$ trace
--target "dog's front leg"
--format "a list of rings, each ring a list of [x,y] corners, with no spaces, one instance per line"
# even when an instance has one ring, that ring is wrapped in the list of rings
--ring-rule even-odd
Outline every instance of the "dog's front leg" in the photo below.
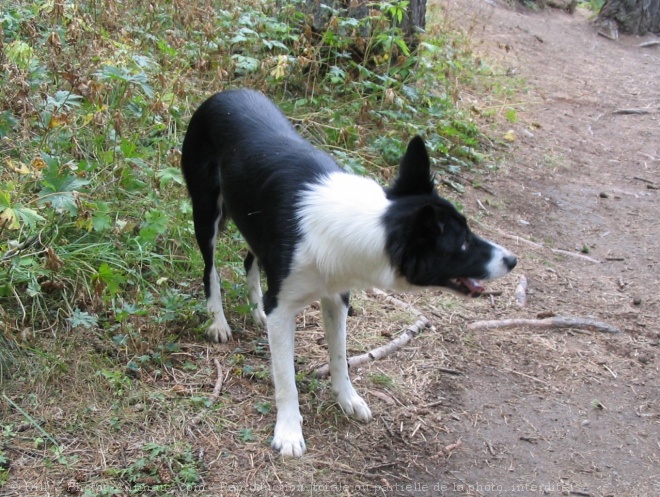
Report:
[[[343,412],[349,416],[364,422],[370,421],[372,415],[367,404],[355,390],[349,378],[346,348],[346,320],[348,312],[348,294],[321,299],[322,318],[328,346],[332,389]]]
[[[272,366],[272,371],[277,411],[277,416],[272,444],[274,449],[284,456],[293,457],[301,457],[306,450],[302,429],[302,417],[300,413],[297,388],[295,382],[294,354],[296,317],[297,310],[280,305],[271,311],[267,318],[267,324]]]

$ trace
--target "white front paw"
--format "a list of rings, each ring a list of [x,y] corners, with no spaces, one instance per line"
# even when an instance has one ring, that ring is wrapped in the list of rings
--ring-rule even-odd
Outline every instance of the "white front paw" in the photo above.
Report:
[[[337,401],[343,412],[348,416],[363,422],[369,422],[372,418],[372,414],[370,409],[364,399],[356,393],[352,386],[351,389],[344,392],[339,392],[337,395]]]
[[[280,453],[284,457],[292,457],[299,458],[305,453],[306,447],[302,432],[302,428],[300,422],[295,420],[288,421],[277,421],[272,444],[273,449]]]
[[[211,341],[224,343],[225,342],[232,338],[232,334],[231,329],[225,319],[224,321],[214,321],[211,325],[207,330],[207,336]]]

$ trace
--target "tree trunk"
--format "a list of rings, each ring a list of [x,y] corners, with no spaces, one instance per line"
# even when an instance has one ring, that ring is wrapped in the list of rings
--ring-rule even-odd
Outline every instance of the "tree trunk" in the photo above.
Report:
[[[349,17],[361,19],[368,15],[370,10],[378,7],[372,0],[306,0],[308,12],[311,12],[313,16],[313,28],[318,31],[322,31],[332,16],[332,11],[344,12]],[[426,4],[426,0],[409,0],[406,12],[400,24],[400,27],[407,41],[412,42],[413,47],[416,44],[417,33],[425,28]]]
[[[602,24],[614,21],[620,32],[628,34],[643,35],[650,33],[660,33],[660,0],[607,0],[599,13],[597,21]]]
[[[407,10],[407,13],[403,20],[401,27],[406,37],[415,37],[418,32],[425,29],[426,11],[426,0],[410,0]]]

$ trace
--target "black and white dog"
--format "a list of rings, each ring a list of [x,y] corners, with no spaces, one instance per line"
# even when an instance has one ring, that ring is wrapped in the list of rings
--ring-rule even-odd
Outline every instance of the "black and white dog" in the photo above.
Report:
[[[386,189],[370,179],[346,173],[327,155],[302,138],[276,106],[262,94],[249,90],[232,90],[216,94],[202,104],[191,119],[182,148],[182,168],[192,202],[195,232],[205,265],[204,282],[208,310],[214,320],[207,333],[211,340],[226,342],[232,335],[223,311],[219,278],[214,263],[215,240],[225,220],[232,218],[249,246],[245,262],[252,315],[257,324],[267,326],[277,410],[277,417],[272,444],[282,455],[300,457],[305,451],[294,369],[294,341],[297,312],[312,301],[320,300],[329,353],[332,389],[343,412],[361,421],[369,421],[372,413],[349,379],[346,350],[346,321],[350,289],[382,288],[405,292],[420,287],[444,287],[471,296],[483,290],[480,281],[502,277],[511,271],[518,261],[509,251],[470,232],[465,219],[449,202],[439,196],[434,186],[427,152],[422,138],[413,137],[401,162],[397,178]],[[260,268],[266,273],[267,289],[262,298]]]

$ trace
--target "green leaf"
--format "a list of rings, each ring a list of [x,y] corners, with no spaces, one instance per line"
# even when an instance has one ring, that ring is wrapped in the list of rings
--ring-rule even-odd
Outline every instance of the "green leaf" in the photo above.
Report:
[[[247,73],[254,72],[259,68],[260,63],[259,59],[236,54],[232,56],[232,58],[236,65],[236,71],[243,74]]]
[[[113,222],[112,218],[108,215],[110,211],[109,205],[105,202],[98,202],[90,207],[95,210],[92,215],[91,224],[94,231],[98,232],[102,232],[107,231],[112,228]]]
[[[26,207],[17,206],[12,209],[16,217],[30,228],[34,228],[39,222],[44,222],[45,218],[43,217],[34,210]]]
[[[9,59],[13,62],[20,68],[24,70],[29,69],[30,63],[34,54],[33,48],[28,44],[20,40],[16,40],[5,47],[5,53]]]
[[[149,242],[153,242],[158,235],[164,234],[167,230],[169,222],[169,218],[163,211],[157,210],[152,210],[145,215],[145,222],[139,233],[140,238],[144,241]]]
[[[84,186],[90,183],[88,180],[81,179],[66,170],[61,171],[56,158],[43,156],[48,165],[44,172],[44,176],[41,182],[43,188],[39,193],[38,203],[42,205],[50,205],[57,211],[67,211],[74,215],[77,211],[74,193],[78,191]]]
[[[254,441],[255,439],[254,434],[252,429],[246,428],[244,428],[239,431],[239,437],[242,442],[247,442]]]
[[[96,327],[98,323],[97,317],[91,315],[84,311],[80,311],[77,307],[73,312],[73,315],[66,319],[70,326],[75,329],[75,328],[82,327],[86,329],[90,329]]]
[[[100,266],[96,274],[93,278],[96,284],[100,284],[113,298],[120,290],[120,286],[128,280],[125,275],[112,269],[108,264],[104,262]]]
[[[517,113],[516,113],[515,109],[509,109],[506,113],[506,118],[509,122],[514,123],[518,121]]]
[[[182,185],[183,183],[183,176],[180,168],[174,167],[168,167],[156,172],[156,176],[159,180],[161,187],[166,185],[172,182]]]
[[[272,403],[270,402],[258,402],[255,406],[256,411],[261,414],[265,415],[269,414],[272,410]]]

